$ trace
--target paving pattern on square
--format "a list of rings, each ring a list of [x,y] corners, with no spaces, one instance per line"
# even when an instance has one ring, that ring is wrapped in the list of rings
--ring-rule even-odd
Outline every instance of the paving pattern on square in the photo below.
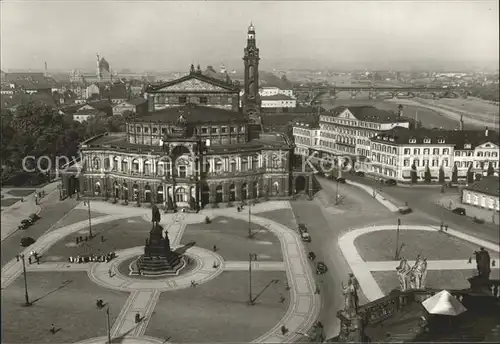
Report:
[[[77,264],[57,262],[48,262],[27,266],[28,272],[65,271],[85,271],[93,282],[106,288],[129,292],[130,295],[111,329],[111,336],[116,339],[120,338],[121,343],[140,344],[167,343],[160,339],[144,336],[146,330],[161,292],[191,287],[193,280],[199,285],[215,278],[224,271],[239,271],[248,269],[248,262],[238,261],[225,261],[219,254],[196,246],[189,249],[185,254],[194,260],[195,268],[183,274],[155,279],[134,278],[123,274],[118,270],[118,265],[143,253],[145,248],[140,246],[118,251],[117,258],[107,263],[89,263]],[[268,331],[252,341],[258,343],[280,343],[296,341],[311,328],[319,315],[320,305],[320,296],[314,293],[314,280],[303,245],[297,233],[291,229],[271,220],[255,215],[275,209],[290,209],[290,204],[285,201],[272,201],[252,206],[252,222],[267,229],[279,238],[283,255],[283,262],[252,262],[252,269],[264,271],[285,271],[287,275],[287,282],[290,287],[290,306],[282,319]],[[239,212],[234,208],[204,210],[197,214],[186,213],[164,214],[160,222],[168,232],[173,249],[178,247],[187,224],[203,223],[206,217],[213,218],[219,216],[247,221],[249,215]],[[91,220],[93,225],[140,216],[151,222],[151,210],[143,208],[128,208],[103,202],[91,202],[91,209],[108,215]],[[35,251],[42,255],[52,246],[67,236],[86,229],[89,221],[81,221],[55,230],[44,235],[23,252],[26,256],[31,251]],[[5,288],[21,275],[22,263],[14,259],[2,268],[1,286]],[[77,344],[95,344],[108,342],[106,337],[95,337]],[[286,335],[281,335],[281,325],[286,326],[290,332]],[[141,315],[142,321],[136,324],[135,319],[136,312]],[[74,208],[83,209],[83,203]]]
[[[371,271],[393,271],[396,275],[396,268],[399,264],[399,261],[364,261],[355,245],[355,239],[362,235],[378,231],[385,231],[390,230],[396,232],[398,226],[392,225],[387,225],[383,226],[374,226],[355,229],[347,233],[340,237],[338,242],[342,252],[351,270],[358,280],[363,293],[371,301],[381,298],[385,295],[373,276]],[[483,247],[490,252],[491,260],[499,261],[499,247],[495,244],[466,234],[449,228],[446,234],[476,244],[478,248]],[[428,270],[470,270],[471,266],[466,259],[460,260],[427,260],[428,264]],[[409,231],[411,230],[433,232],[440,231],[440,228],[436,226],[418,226],[414,225],[410,226],[402,225],[399,231]],[[498,265],[490,267],[493,269],[499,269]],[[407,261],[412,266],[415,262],[413,261]]]

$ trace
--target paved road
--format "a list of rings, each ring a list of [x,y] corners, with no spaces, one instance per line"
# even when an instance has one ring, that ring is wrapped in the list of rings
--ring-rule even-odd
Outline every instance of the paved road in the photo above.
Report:
[[[344,302],[340,287],[342,280],[346,282],[350,270],[345,259],[342,254],[337,239],[352,228],[362,227],[374,223],[386,224],[391,222],[395,223],[397,216],[371,197],[364,191],[356,187],[344,184],[339,185],[339,193],[344,197],[340,205],[334,207],[337,184],[322,178],[320,182],[323,189],[314,201],[293,201],[291,205],[298,222],[306,224],[313,240],[307,244],[308,249],[317,255],[315,262],[322,261],[329,267],[328,273],[317,277],[317,283],[320,287],[323,303],[320,318],[325,327],[325,332],[327,339],[338,334],[340,324],[336,314]],[[368,300],[362,296],[362,303]]]
[[[73,199],[68,199],[64,201],[59,201],[59,192],[56,190],[48,195],[46,197],[41,203],[41,210],[40,214],[41,218],[33,225],[26,230],[19,230],[14,232],[4,239],[2,239],[1,246],[1,265],[2,267],[22,251],[22,247],[20,247],[20,241],[22,237],[27,236],[33,237],[35,240],[42,236],[46,232],[50,230],[56,223],[73,209],[77,203],[77,201]]]
[[[381,190],[382,194],[386,195],[393,202],[403,206],[406,201],[419,217],[425,220],[425,224],[434,224],[439,226],[442,217],[444,222],[455,229],[472,235],[476,237],[496,243],[500,243],[500,234],[498,230],[498,225],[492,224],[478,224],[473,222],[472,219],[455,214],[450,211],[436,205],[433,200],[441,194],[439,187],[397,187],[385,186],[370,178],[366,178],[349,175],[347,179],[362,183],[370,186],[374,185]]]

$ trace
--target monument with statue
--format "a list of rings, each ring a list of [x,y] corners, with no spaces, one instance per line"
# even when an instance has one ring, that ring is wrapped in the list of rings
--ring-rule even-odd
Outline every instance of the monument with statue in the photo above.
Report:
[[[135,262],[135,269],[131,269],[130,275],[153,276],[178,275],[186,266],[186,262],[183,255],[189,248],[195,245],[195,242],[191,242],[173,251],[170,244],[168,233],[159,223],[161,219],[160,211],[156,205],[152,206],[152,228],[149,235],[149,238],[145,240],[144,254],[139,257]]]
[[[486,341],[491,342],[500,342],[500,331],[496,328],[500,321],[500,280],[490,278],[491,266],[496,266],[489,254],[483,247],[475,253],[477,268],[476,274],[468,279],[470,287],[466,289],[441,289],[437,286],[430,287],[426,285],[427,269],[427,259],[418,255],[413,266],[403,257],[395,269],[399,280],[399,287],[392,290],[388,295],[362,305],[359,304],[360,285],[353,273],[349,274],[347,285],[342,284],[342,292],[344,296],[344,306],[336,313],[341,322],[338,336],[325,341],[350,343],[371,342],[468,342]],[[431,309],[428,304],[436,304]]]

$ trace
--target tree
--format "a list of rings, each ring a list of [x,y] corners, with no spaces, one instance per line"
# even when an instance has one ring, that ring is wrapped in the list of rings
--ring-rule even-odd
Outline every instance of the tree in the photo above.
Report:
[[[415,165],[414,163],[411,167],[411,173],[410,171],[411,179],[411,183],[417,183],[418,178],[417,174],[417,170]]]
[[[438,176],[439,183],[444,183],[445,181],[445,175],[444,170],[442,165],[439,170],[439,178]]]
[[[430,183],[432,179],[432,178],[429,166],[427,163],[424,175],[424,180],[426,183]]]
[[[487,176],[490,176],[494,175],[494,170],[492,162],[490,161],[488,165],[487,172]]]
[[[458,169],[456,164],[454,164],[452,174],[452,183],[457,183],[458,181]]]

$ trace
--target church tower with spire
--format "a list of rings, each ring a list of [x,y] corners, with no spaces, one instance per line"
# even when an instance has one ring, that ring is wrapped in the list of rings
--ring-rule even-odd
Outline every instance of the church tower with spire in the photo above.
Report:
[[[261,103],[259,93],[259,71],[258,67],[260,58],[259,55],[259,50],[256,45],[255,30],[253,24],[249,24],[247,36],[247,45],[244,50],[244,92],[242,102],[243,108],[243,112],[248,115],[251,120],[259,122],[260,120],[260,111]]]
[[[98,53],[96,54],[97,58],[97,68],[96,72],[97,80],[99,80],[100,82],[101,78],[100,62],[100,58]]]

